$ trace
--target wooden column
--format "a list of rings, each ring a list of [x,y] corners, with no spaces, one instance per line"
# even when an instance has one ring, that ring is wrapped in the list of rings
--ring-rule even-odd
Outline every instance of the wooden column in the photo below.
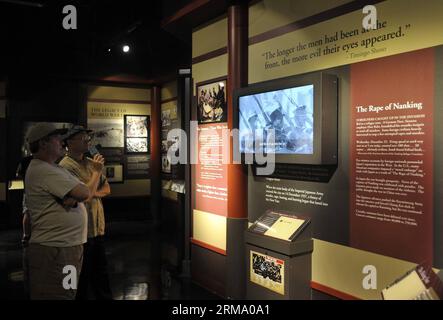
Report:
[[[228,204],[227,237],[227,255],[226,292],[228,298],[237,299],[241,299],[245,297],[245,273],[246,268],[245,264],[244,231],[247,226],[247,218],[248,214],[247,205],[247,167],[244,165],[239,165],[229,164],[228,169]],[[233,119],[233,115],[235,111],[233,107],[233,91],[248,84],[248,4],[243,1],[235,1],[228,9],[228,66],[227,89],[228,115],[228,128],[234,129]],[[233,146],[231,137],[231,147]]]
[[[237,89],[248,85],[248,5],[244,4],[231,5],[228,9],[228,79],[227,83],[228,121],[228,128],[233,129],[233,115],[235,111],[233,109],[233,91]],[[247,218],[247,170],[246,166],[230,164],[228,174],[228,217],[239,218]],[[232,145],[232,137],[231,139],[231,147]]]
[[[150,206],[152,218],[156,222],[158,222],[160,213],[161,205],[161,130],[160,126],[161,122],[161,90],[159,86],[154,86],[151,90],[151,117],[150,132],[151,130],[150,143],[151,155],[150,162],[151,190],[151,200]]]

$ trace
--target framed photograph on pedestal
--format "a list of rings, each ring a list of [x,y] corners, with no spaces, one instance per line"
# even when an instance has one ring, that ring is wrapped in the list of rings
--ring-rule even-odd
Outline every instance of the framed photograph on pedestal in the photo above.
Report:
[[[147,115],[124,115],[124,127],[125,139],[124,146],[126,154],[149,153],[150,149],[149,139],[150,125],[150,117]]]

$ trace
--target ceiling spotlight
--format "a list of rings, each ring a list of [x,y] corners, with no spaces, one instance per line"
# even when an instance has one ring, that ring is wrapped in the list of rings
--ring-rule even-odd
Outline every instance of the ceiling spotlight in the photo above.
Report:
[[[122,47],[124,53],[126,53],[130,51],[130,47],[128,45],[124,45],[123,48]]]

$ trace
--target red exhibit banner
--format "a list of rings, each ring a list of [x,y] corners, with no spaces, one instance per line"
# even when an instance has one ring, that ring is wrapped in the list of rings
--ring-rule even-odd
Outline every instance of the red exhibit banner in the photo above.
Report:
[[[228,128],[226,123],[215,123],[213,124],[204,124],[198,126],[198,144],[197,148],[198,162],[195,166],[195,209],[224,216],[227,216],[227,206],[228,164],[222,162],[228,142],[227,138],[223,134]]]
[[[350,162],[351,166],[350,183],[351,196],[350,213],[350,243],[352,247],[418,263],[432,263],[433,257],[433,127],[435,54],[433,48],[355,64],[351,66],[351,109]]]

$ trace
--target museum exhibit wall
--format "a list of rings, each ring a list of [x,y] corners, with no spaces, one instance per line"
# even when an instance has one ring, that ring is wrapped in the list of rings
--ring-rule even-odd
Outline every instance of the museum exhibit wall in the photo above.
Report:
[[[112,184],[112,193],[109,198],[137,197],[150,196],[149,163],[149,149],[133,150],[128,146],[125,148],[125,141],[132,138],[125,136],[124,124],[125,116],[150,116],[151,112],[151,93],[150,89],[111,86],[101,86],[87,85],[87,92],[86,108],[87,112],[87,126],[102,136],[93,141],[94,144],[100,144],[102,148],[101,151],[107,160],[106,166],[110,168],[108,172],[114,176],[108,177]],[[134,138],[142,140],[144,138]]]
[[[227,227],[228,221],[226,196],[222,196],[215,199],[208,194],[212,192],[219,193],[221,189],[227,189],[227,178],[226,165],[219,168],[220,175],[213,177],[205,173],[204,165],[192,165],[192,240],[191,250],[192,264],[191,262],[193,280],[222,296],[226,296],[226,269]],[[192,114],[192,120],[197,121],[197,110],[198,88],[207,89],[205,85],[217,84],[221,80],[226,80],[228,71],[228,57],[226,49],[228,37],[228,22],[226,17],[221,17],[216,20],[198,28],[192,33],[192,55],[193,59],[192,70],[194,100]],[[204,132],[200,129],[211,129],[212,124],[198,124],[199,133]],[[227,126],[226,121],[217,125]],[[198,155],[199,151],[197,147],[194,151]],[[212,55],[206,55],[213,52],[217,53]],[[213,130],[220,130],[216,126]],[[212,141],[208,137],[205,141]],[[200,141],[196,143],[201,145]],[[213,191],[210,190],[213,185]]]
[[[13,78],[8,81],[8,98],[7,109],[2,95],[0,113],[0,129],[6,132],[0,138],[6,141],[0,145],[8,151],[1,152],[0,161],[7,164],[0,169],[0,177],[10,185],[6,193],[7,202],[5,206],[4,215],[1,223],[8,227],[20,226],[20,219],[23,189],[22,177],[16,177],[17,168],[21,159],[29,154],[25,139],[26,132],[33,123],[40,122],[52,122],[61,127],[68,127],[72,124],[88,125],[88,99],[91,98],[90,105],[98,108],[96,114],[92,118],[96,117],[95,122],[104,115],[100,113],[100,108],[104,109],[123,106],[129,114],[150,116],[150,90],[130,85],[105,87],[68,80],[38,79],[23,79]],[[113,197],[106,199],[107,215],[109,222],[114,218],[143,218],[149,214],[149,202],[145,199],[150,194],[149,171],[149,162],[146,157],[140,158],[140,163],[129,162],[122,147],[120,154],[114,154],[114,159],[110,158],[109,164],[115,164],[114,160],[120,155],[122,169],[133,168],[132,172],[125,178],[126,172],[120,170],[118,165],[107,171],[115,176],[112,185]],[[122,215],[129,204],[134,214]],[[131,152],[130,159],[136,160],[139,154]],[[6,86],[2,85],[1,90],[5,90]],[[123,112],[120,119],[124,120]]]
[[[442,115],[442,52],[443,36],[434,30],[441,30],[442,1],[388,0],[377,3],[378,29],[369,31],[362,28],[362,5],[353,1],[318,1],[312,2],[280,0],[256,2],[249,7],[249,47],[248,84],[253,84],[319,71],[338,76],[338,157],[336,166],[294,167],[298,173],[290,179],[280,176],[256,177],[249,166],[248,181],[248,217],[251,224],[267,210],[275,210],[309,217],[312,221],[314,244],[311,288],[344,299],[381,299],[380,291],[418,263],[428,263],[439,269],[443,264],[442,239],[442,190],[441,151],[442,130],[438,122]],[[196,84],[226,76],[227,72],[226,36],[228,27],[226,17],[221,17],[195,30],[193,34],[193,64],[194,96],[197,95]],[[222,215],[217,215],[217,208],[208,207],[203,214],[194,209],[193,236],[216,248],[223,248],[226,238]],[[375,266],[377,286],[369,291],[362,287],[365,266]],[[204,271],[216,279],[223,266],[210,265]],[[218,284],[213,280],[213,289]]]

